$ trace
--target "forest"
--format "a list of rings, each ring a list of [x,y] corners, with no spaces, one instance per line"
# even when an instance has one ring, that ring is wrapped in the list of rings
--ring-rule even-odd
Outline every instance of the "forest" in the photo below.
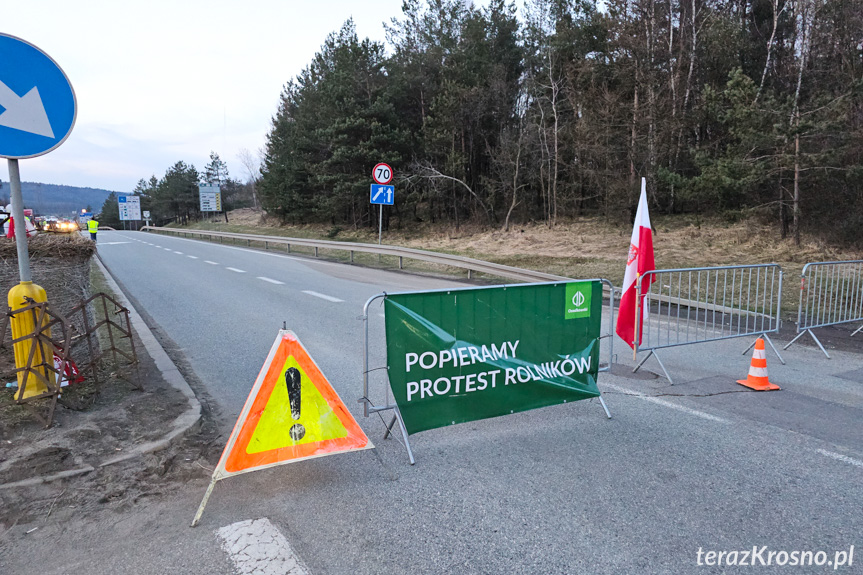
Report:
[[[383,211],[384,227],[406,228],[423,222],[503,228],[524,222],[541,222],[548,226],[586,216],[622,223],[633,218],[642,177],[646,179],[652,215],[681,214],[735,219],[756,217],[775,225],[777,235],[800,242],[801,231],[844,244],[862,245],[863,209],[863,1],[854,0],[525,0],[524,5],[493,0],[476,7],[461,0],[404,0],[402,13],[386,24],[386,43],[359,38],[351,20],[329,36],[304,70],[285,84],[253,182],[263,208],[286,223],[318,222],[351,227],[377,226],[378,211],[368,203],[372,166],[383,160],[395,169],[396,205]],[[181,161],[160,180],[141,183],[171,202],[167,184],[194,177]],[[183,208],[175,202],[169,214],[196,218],[193,195]]]

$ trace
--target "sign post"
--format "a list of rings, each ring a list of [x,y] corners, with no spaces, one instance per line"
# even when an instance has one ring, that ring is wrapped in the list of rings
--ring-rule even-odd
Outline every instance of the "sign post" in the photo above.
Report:
[[[382,232],[382,223],[383,205],[394,205],[394,186],[388,185],[392,180],[394,176],[392,168],[387,163],[378,163],[373,169],[372,176],[377,185],[372,184],[370,194],[370,203],[373,205],[377,204],[380,206],[379,211],[379,245],[381,244]]]
[[[12,312],[28,305],[28,300],[44,303],[48,299],[43,288],[33,284],[29,263],[26,228],[18,160],[39,156],[54,150],[66,140],[75,124],[77,109],[74,91],[65,73],[47,54],[31,44],[14,36],[0,33],[0,105],[4,110],[0,115],[0,156],[8,160],[13,221],[17,252],[20,283],[9,291],[7,301]],[[16,400],[37,396],[47,391],[47,387],[36,377],[27,378],[33,384],[24,386],[26,374],[21,370],[18,374],[19,391]],[[35,324],[28,314],[21,314],[11,319],[13,339],[34,332]],[[29,340],[13,345],[17,369],[26,366],[32,344]],[[45,362],[37,348],[34,364]]]

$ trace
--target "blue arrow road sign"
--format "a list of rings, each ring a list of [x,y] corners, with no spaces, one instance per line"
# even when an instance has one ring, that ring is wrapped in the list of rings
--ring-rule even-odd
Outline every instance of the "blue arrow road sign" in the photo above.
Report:
[[[0,34],[0,106],[3,110],[0,114],[0,157],[15,159],[34,157],[50,152],[65,141],[75,124],[77,108],[74,91],[66,75],[49,56],[28,42],[6,34]]]
[[[380,204],[381,205],[394,205],[394,186],[390,185],[384,185],[372,184],[370,194],[370,202],[374,205]]]

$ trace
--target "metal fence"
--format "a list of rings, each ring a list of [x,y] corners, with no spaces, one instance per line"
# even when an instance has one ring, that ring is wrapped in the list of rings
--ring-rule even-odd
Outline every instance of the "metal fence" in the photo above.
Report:
[[[636,312],[636,332],[641,329],[641,343],[635,346],[635,351],[650,351],[636,366],[635,372],[652,356],[656,358],[667,378],[672,380],[657,353],[657,349],[742,337],[760,336],[765,338],[782,363],[785,363],[767,334],[779,332],[783,270],[776,264],[656,270],[647,272],[639,278],[636,288],[640,296],[642,313]],[[754,346],[754,342],[743,353]]]
[[[797,336],[783,348],[787,349],[807,332],[829,360],[829,355],[811,329],[847,323],[863,322],[863,260],[848,261],[811,262],[806,264],[802,270],[797,325]],[[852,335],[859,333],[863,328],[862,324]]]

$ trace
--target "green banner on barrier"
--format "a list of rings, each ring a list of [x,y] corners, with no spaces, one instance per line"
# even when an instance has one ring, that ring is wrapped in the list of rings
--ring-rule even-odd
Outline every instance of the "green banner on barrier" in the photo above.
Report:
[[[599,341],[601,326],[602,284],[599,280],[578,282],[466,289],[389,295],[385,300],[385,316],[388,374],[392,390],[409,433],[599,396],[596,381],[599,359]]]

